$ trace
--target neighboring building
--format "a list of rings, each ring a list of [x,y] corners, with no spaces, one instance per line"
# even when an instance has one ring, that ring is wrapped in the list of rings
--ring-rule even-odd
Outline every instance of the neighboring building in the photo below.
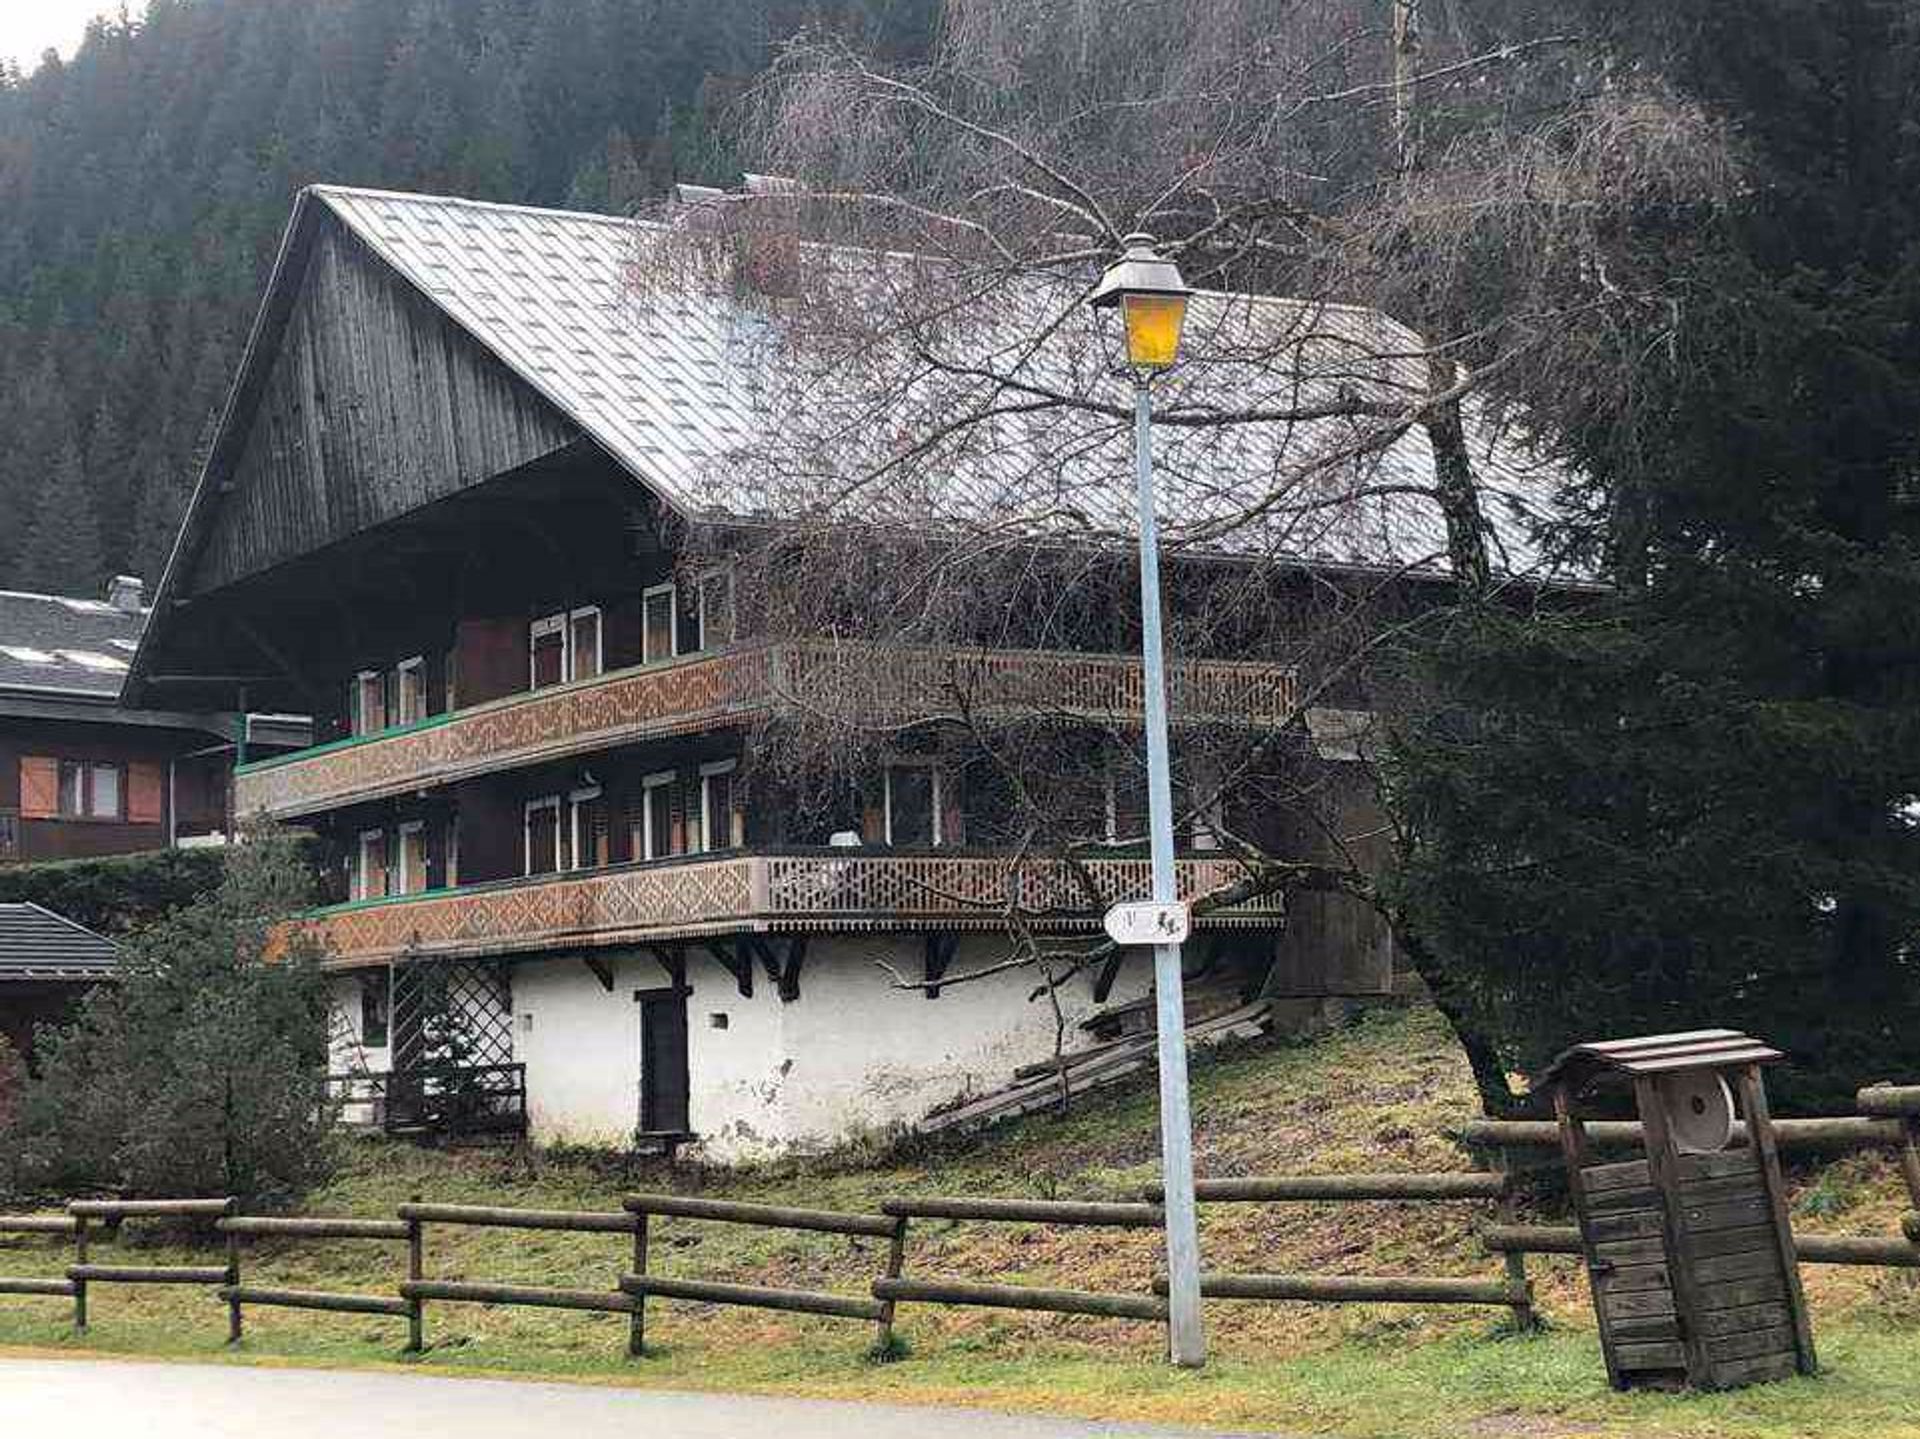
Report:
[[[253,702],[314,713],[316,747],[239,769],[235,808],[311,825],[330,848],[336,901],[310,921],[338,975],[338,1069],[385,1075],[390,1101],[450,1052],[469,1073],[520,1065],[535,1134],[750,1156],[908,1122],[1054,1052],[1056,1020],[1024,971],[923,992],[895,987],[890,972],[933,981],[1000,956],[1011,844],[951,733],[947,679],[964,666],[1006,715],[1084,714],[1091,734],[1139,723],[1138,659],[1113,638],[1072,651],[951,652],[761,637],[725,563],[690,562],[692,533],[719,538],[778,519],[713,477],[754,416],[729,335],[745,323],[719,297],[690,297],[644,335],[622,297],[636,231],[632,221],[327,187],[302,194],[130,682],[143,702],[227,707],[245,675]],[[904,736],[842,812],[803,819],[778,780],[755,769],[751,734],[827,686],[867,685]],[[1283,663],[1238,655],[1182,662],[1180,721],[1268,731],[1293,721],[1293,674]],[[1087,864],[1103,895],[1092,903],[1063,863],[1027,869],[1021,899],[1043,933],[1091,936],[1106,901],[1146,893],[1149,864],[1137,854]],[[1323,927],[1349,950],[1288,960],[1290,982],[1307,990],[1391,987],[1391,946],[1352,917]],[[1286,917],[1268,896],[1205,916],[1193,950],[1261,973]],[[1063,995],[1069,1024],[1134,1004],[1150,992],[1150,957],[1131,950]],[[1178,860],[1188,894],[1230,882],[1238,867],[1195,832]],[[1285,839],[1287,816],[1248,821]]]
[[[0,1034],[16,1053],[31,1063],[34,1028],[66,1021],[89,988],[113,978],[118,953],[112,941],[38,905],[30,903],[0,903]]]
[[[239,714],[131,706],[121,702],[122,686],[149,613],[139,579],[116,577],[101,600],[0,591],[0,864],[78,858],[166,848],[176,844],[219,842],[230,829],[230,776],[245,725]],[[255,715],[251,723],[251,740],[258,751],[279,752],[311,740],[305,720]]]

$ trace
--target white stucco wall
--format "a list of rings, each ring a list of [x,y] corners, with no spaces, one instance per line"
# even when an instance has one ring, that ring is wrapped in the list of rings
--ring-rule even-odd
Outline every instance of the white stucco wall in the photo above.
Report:
[[[880,959],[908,977],[920,975],[924,949],[919,936],[836,936],[812,938],[801,974],[799,999],[785,1004],[764,974],[756,974],[753,997],[740,996],[734,976],[697,948],[687,950],[690,1123],[701,1140],[688,1153],[733,1163],[796,1149],[826,1148],[859,1134],[907,1125],[947,1100],[1004,1086],[1019,1065],[1051,1056],[1056,1034],[1051,1005],[1027,998],[1036,984],[1032,970],[1017,970],[946,988],[932,1001],[916,991],[894,989]],[[652,958],[608,953],[615,985],[610,993],[578,956],[525,960],[512,966],[514,1060],[526,1064],[530,1126],[536,1140],[626,1145],[638,1124],[641,1053],[640,1008],[633,991],[665,987],[670,978]],[[347,1067],[359,1018],[358,980],[343,974],[333,980],[337,1069]],[[1151,953],[1143,951],[1123,967],[1106,1005],[1123,1004],[1150,992]],[[1005,956],[1004,940],[980,935],[960,940],[949,971],[962,974]],[[1060,992],[1070,1027],[1093,1013],[1091,977],[1082,975]],[[369,1066],[386,1068],[387,1051],[368,1050]],[[1084,1044],[1085,1036],[1069,1028],[1068,1047]]]
[[[945,1101],[1003,1087],[1018,1066],[1052,1056],[1056,1037],[1055,1012],[1045,998],[1029,1000],[1038,976],[1026,967],[946,987],[931,1001],[920,992],[896,989],[881,960],[911,979],[921,975],[924,949],[918,936],[848,936],[814,941],[803,973],[801,998],[786,1009],[784,1039],[793,1064],[787,1087],[785,1131],[789,1146],[824,1147],[858,1132],[910,1123]],[[1070,1050],[1088,1043],[1076,1025],[1094,1011],[1091,975],[1080,975],[1059,990]],[[951,975],[981,969],[1007,957],[1006,940],[990,935],[962,937],[948,969]],[[1123,1004],[1150,992],[1151,953],[1145,950],[1124,966],[1105,1004]]]

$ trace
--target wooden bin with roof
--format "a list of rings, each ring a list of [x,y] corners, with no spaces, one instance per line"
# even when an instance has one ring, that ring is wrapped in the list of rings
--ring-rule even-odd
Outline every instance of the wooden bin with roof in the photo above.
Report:
[[[1617,1389],[1685,1384],[1702,1389],[1727,1389],[1815,1371],[1815,1354],[1797,1267],[1774,1134],[1760,1070],[1781,1052],[1742,1033],[1721,1029],[1580,1044],[1564,1052],[1541,1077],[1539,1087],[1552,1093],[1610,1381]],[[1644,1131],[1644,1157],[1622,1162],[1595,1162],[1578,1108],[1585,1095],[1609,1080],[1630,1083]]]

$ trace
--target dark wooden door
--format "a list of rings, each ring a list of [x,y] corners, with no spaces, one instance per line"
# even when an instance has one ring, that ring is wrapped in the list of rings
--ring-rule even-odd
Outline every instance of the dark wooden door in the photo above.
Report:
[[[640,1129],[646,1133],[685,1133],[689,1131],[689,1077],[686,992],[679,989],[642,992],[636,996],[641,1006]]]

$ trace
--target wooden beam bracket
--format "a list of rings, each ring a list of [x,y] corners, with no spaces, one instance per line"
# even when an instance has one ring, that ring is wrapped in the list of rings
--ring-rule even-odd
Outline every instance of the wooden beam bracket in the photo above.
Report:
[[[702,946],[712,958],[734,978],[741,997],[751,999],[754,993],[753,958],[744,952],[741,944],[736,940],[721,938],[703,942]]]
[[[605,992],[611,994],[614,989],[614,975],[611,967],[605,959],[597,955],[588,954],[581,956],[585,965],[600,983]]]

